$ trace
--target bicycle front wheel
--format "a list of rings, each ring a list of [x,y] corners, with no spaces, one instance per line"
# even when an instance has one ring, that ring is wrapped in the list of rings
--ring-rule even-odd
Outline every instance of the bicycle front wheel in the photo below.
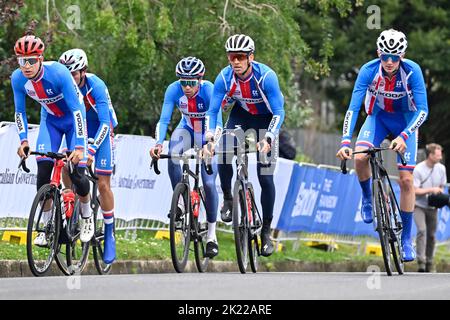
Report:
[[[258,238],[259,234],[258,230],[261,225],[261,222],[258,215],[256,211],[256,204],[254,200],[254,192],[253,187],[250,183],[247,185],[248,191],[247,205],[249,212],[249,223],[250,227],[248,230],[248,241],[249,251],[248,249],[249,254],[250,266],[253,273],[257,273],[259,262],[259,249]]]
[[[183,272],[187,264],[189,252],[191,231],[191,216],[189,190],[188,186],[183,183],[177,184],[173,193],[170,214],[170,221],[169,225],[170,237],[170,244],[172,261],[176,272],[181,273]]]
[[[379,234],[380,244],[382,249],[383,259],[385,267],[385,270],[388,276],[392,276],[392,272],[391,257],[389,235],[390,232],[389,227],[387,207],[386,203],[388,200],[387,195],[382,185],[381,181],[375,181],[373,191],[375,207],[375,214],[377,221],[377,225],[376,230]]]
[[[61,219],[61,208],[59,192],[54,186],[47,184],[40,188],[34,199],[30,212],[27,229],[27,258],[30,269],[34,276],[43,276],[47,273],[58,250]],[[38,234],[42,238],[36,240]]]
[[[193,225],[195,229],[194,234],[196,238],[194,241],[194,250],[195,260],[198,271],[202,273],[206,271],[209,263],[209,258],[205,256],[206,250],[206,238],[208,230],[208,224],[204,221],[206,221],[206,212],[204,203],[205,201],[205,195],[203,187],[200,187],[199,191],[201,200],[201,204],[200,213],[199,217],[194,217],[193,221]]]
[[[233,224],[236,253],[237,260],[239,269],[241,273],[245,274],[248,265],[249,247],[249,232],[247,214],[247,210],[246,197],[240,181],[236,180],[234,187],[233,194]]]
[[[81,228],[79,224],[81,217],[81,211],[79,201],[76,201],[74,210],[73,214],[71,218],[67,220],[67,228],[70,239],[69,243],[66,244],[67,258],[67,263],[71,274],[81,274],[85,267],[87,263],[89,252],[90,247],[89,242],[83,243],[80,239],[80,232]]]

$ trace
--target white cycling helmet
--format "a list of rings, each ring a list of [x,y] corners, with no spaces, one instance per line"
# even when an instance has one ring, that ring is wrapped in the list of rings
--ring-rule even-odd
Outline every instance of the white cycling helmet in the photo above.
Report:
[[[407,40],[405,34],[399,31],[392,29],[382,31],[377,40],[377,46],[378,50],[382,53],[391,54],[401,55],[405,53],[407,48]]]
[[[86,67],[88,66],[88,62],[87,57],[85,52],[81,49],[75,48],[77,49],[72,49],[67,51],[63,53],[59,59],[59,62],[64,65],[68,68],[70,72],[75,72],[73,71],[81,70]]]
[[[249,36],[242,34],[237,34],[229,37],[226,42],[225,47],[227,53],[230,52],[240,52],[253,53],[255,49],[254,41]]]
[[[190,78],[198,78],[203,76],[205,72],[205,67],[202,61],[199,59],[195,57],[190,56],[185,58],[184,58],[179,61],[176,66],[176,73],[177,77]]]

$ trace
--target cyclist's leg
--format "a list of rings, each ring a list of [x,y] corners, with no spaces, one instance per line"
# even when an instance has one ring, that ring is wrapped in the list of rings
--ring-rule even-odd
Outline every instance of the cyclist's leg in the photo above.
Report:
[[[270,237],[271,231],[271,224],[273,217],[273,211],[276,193],[273,176],[276,164],[276,157],[272,157],[272,154],[276,155],[278,145],[276,140],[272,144],[272,148],[270,155],[266,155],[270,161],[267,163],[261,163],[260,154],[258,151],[257,156],[257,172],[259,183],[261,187],[261,195],[260,200],[263,213],[263,223],[261,235],[261,254],[264,256],[270,256],[273,252],[274,248]],[[255,129],[256,142],[261,141],[265,135],[268,127],[272,119],[272,115],[260,115],[258,116],[253,116],[251,123],[251,128]]]
[[[369,157],[364,154],[357,154],[355,157],[355,168],[362,191],[362,203],[361,212],[364,223],[370,223],[373,221],[372,212],[372,191],[371,170],[369,164]],[[364,150],[370,147],[378,147],[387,135],[388,132],[384,124],[380,119],[380,113],[373,115],[368,115],[359,133],[355,147],[355,151],[359,151]]]
[[[111,189],[111,176],[113,169],[112,154],[113,136],[111,133],[108,138],[105,139],[98,149],[95,155],[95,172],[98,177],[98,188],[101,198],[101,210],[104,220],[105,227],[104,249],[103,259],[106,264],[110,264],[115,260],[116,254],[116,250],[114,232],[114,195]]]
[[[82,242],[86,242],[90,241],[95,232],[94,227],[94,223],[90,203],[90,184],[88,179],[85,174],[87,158],[86,157],[77,164],[69,174],[71,180],[74,185],[80,200],[80,206],[82,219],[80,219],[80,225],[81,229],[80,234],[80,239]],[[69,150],[74,150],[75,142],[75,131],[72,125],[68,123],[66,126],[69,129],[65,132],[66,136],[66,141]],[[87,154],[87,150],[85,150],[85,154]]]
[[[399,156],[397,159],[400,180],[399,181],[401,193],[400,202],[401,216],[403,225],[402,236],[402,242],[405,261],[414,261],[416,254],[412,244],[412,230],[413,214],[415,202],[415,193],[413,181],[413,171],[415,167],[418,144],[418,133],[416,130],[406,141],[406,150],[404,154],[404,157],[407,163],[406,166],[403,166]],[[407,125],[409,115],[403,115],[401,114],[389,121],[389,128],[392,134],[398,136]]]
[[[36,150],[43,153],[52,152],[57,152],[62,139],[62,135],[48,119],[46,114],[43,113],[41,117],[39,132],[36,144]],[[54,160],[49,158],[38,156],[40,157],[36,157],[37,165],[37,191],[44,185],[50,182],[52,172],[54,164]],[[41,222],[45,225],[50,221],[52,214],[52,201],[46,201],[41,218]],[[44,232],[36,237],[33,244],[40,245],[46,245],[47,241]]]
[[[192,133],[191,129],[187,126],[184,119],[179,123],[179,124],[172,134],[169,143],[169,155],[182,155],[184,151],[189,150],[192,146]],[[168,159],[168,171],[172,186],[173,190],[175,187],[182,179],[182,172],[180,162],[179,160],[172,159]]]

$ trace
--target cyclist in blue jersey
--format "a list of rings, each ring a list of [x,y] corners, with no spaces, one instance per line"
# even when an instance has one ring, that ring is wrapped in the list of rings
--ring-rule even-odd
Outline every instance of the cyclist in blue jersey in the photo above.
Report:
[[[45,46],[41,39],[32,35],[27,35],[17,40],[14,48],[20,68],[14,71],[11,77],[11,82],[14,94],[15,112],[15,120],[21,144],[17,152],[20,157],[26,157],[24,150],[28,145],[28,125],[25,100],[27,95],[41,105],[41,117],[38,138],[36,144],[36,150],[43,153],[52,152],[58,152],[62,139],[65,134],[68,148],[73,151],[68,159],[76,166],[70,176],[75,186],[81,202],[81,241],[86,242],[90,240],[93,234],[93,223],[89,200],[89,192],[90,186],[87,178],[84,174],[86,163],[86,140],[85,109],[82,103],[82,96],[69,71],[61,64],[53,61],[45,62],[43,56]],[[53,159],[37,156],[37,189],[49,182],[53,168]],[[48,241],[44,232],[38,234],[34,241],[35,245],[46,246]],[[51,217],[51,202],[47,207],[43,208],[42,218],[44,223],[48,222]]]
[[[396,136],[389,147],[404,154],[407,163],[404,167],[398,157],[401,194],[401,216],[403,224],[402,243],[405,261],[413,261],[416,256],[411,237],[412,220],[415,198],[413,182],[413,170],[415,166],[418,143],[418,129],[427,118],[428,112],[426,89],[421,69],[417,63],[404,58],[407,47],[407,40],[404,34],[393,29],[382,31],[377,40],[378,58],[363,65],[357,77],[349,107],[344,120],[341,147],[337,154],[340,159],[350,159],[352,154],[350,147],[353,132],[361,105],[364,99],[367,117],[360,131],[356,144],[355,151],[378,146],[389,135]],[[367,155],[359,154],[355,158],[355,167],[361,186],[363,195],[361,212],[364,222],[369,223],[373,222],[372,213],[371,173]]]
[[[202,149],[205,142],[206,113],[209,107],[213,89],[213,84],[203,79],[205,68],[203,62],[195,57],[187,57],[180,60],[176,67],[176,75],[179,79],[168,86],[166,90],[160,119],[156,128],[156,145],[150,151],[151,157],[158,158],[163,148],[163,144],[175,105],[179,109],[182,115],[182,119],[172,134],[169,144],[169,154],[179,155],[196,145]],[[217,173],[217,163],[213,160],[213,174],[209,176],[203,163],[201,173],[206,200],[205,207],[207,215],[208,229],[206,251],[205,256],[212,258],[218,254],[218,245],[215,231],[218,205],[218,196],[215,184]],[[182,180],[181,168],[178,162],[170,160],[168,164],[169,177],[173,188]],[[214,121],[218,123],[218,131],[222,126],[221,113],[214,115]]]
[[[284,120],[285,113],[284,108],[284,99],[280,89],[277,76],[273,70],[264,64],[254,61],[254,42],[248,35],[237,34],[228,38],[225,47],[230,65],[224,68],[217,77],[214,84],[214,90],[208,115],[210,117],[207,136],[208,140],[214,140],[213,131],[216,127],[215,116],[221,109],[227,110],[233,106],[226,124],[225,129],[233,129],[239,124],[244,131],[251,130],[256,130],[257,147],[261,153],[268,153],[275,144],[275,139]],[[273,210],[275,199],[275,188],[273,178],[273,170],[276,162],[265,164],[260,163],[258,155],[257,173],[261,189],[261,202],[263,210],[262,249],[262,256],[270,256],[273,252],[273,245],[270,238],[270,227],[273,216]],[[224,202],[221,212],[221,217],[224,222],[230,222],[232,218],[232,210],[233,204],[231,182],[233,175],[233,168],[231,162],[225,159],[224,163],[219,163],[219,172],[224,198]],[[274,153],[278,152],[274,146]],[[213,141],[210,146],[215,146]],[[205,153],[209,152],[205,148]]]
[[[94,138],[94,143],[88,146],[88,156],[87,165],[90,166],[95,158],[95,172],[98,177],[98,188],[101,198],[101,202],[100,206],[104,221],[105,226],[104,231],[104,250],[103,259],[105,263],[110,264],[115,260],[116,253],[114,233],[114,197],[111,187],[111,176],[113,169],[113,158],[112,154],[114,133],[113,135],[113,130],[118,124],[117,118],[111,102],[108,90],[105,84],[99,77],[94,74],[86,72],[88,65],[88,60],[85,52],[81,49],[72,49],[63,53],[59,59],[60,63],[66,66],[71,73],[80,90],[83,95],[86,112],[88,138]]]

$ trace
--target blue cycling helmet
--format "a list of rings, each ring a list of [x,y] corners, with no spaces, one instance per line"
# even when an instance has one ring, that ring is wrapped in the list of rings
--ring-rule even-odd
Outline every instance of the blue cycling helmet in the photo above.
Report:
[[[176,76],[182,78],[198,78],[203,76],[205,72],[205,67],[202,61],[199,59],[195,57],[190,56],[180,60],[176,66]]]

